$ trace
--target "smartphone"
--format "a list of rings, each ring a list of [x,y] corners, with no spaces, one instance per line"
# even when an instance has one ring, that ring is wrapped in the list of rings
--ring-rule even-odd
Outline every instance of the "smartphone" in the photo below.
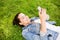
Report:
[[[39,5],[38,7],[38,11],[41,12],[42,10],[42,9]]]

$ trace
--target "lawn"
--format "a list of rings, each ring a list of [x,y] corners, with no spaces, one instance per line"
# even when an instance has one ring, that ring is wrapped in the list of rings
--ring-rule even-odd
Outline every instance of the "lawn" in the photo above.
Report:
[[[47,12],[47,14],[51,15],[50,16],[50,20],[58,22],[55,24],[58,26],[60,26],[60,0],[0,0],[0,40],[24,40],[24,38],[23,38],[21,33],[22,31],[22,29],[18,26],[14,25],[16,26],[12,25],[12,20],[13,22],[14,17],[18,12],[22,12],[29,16],[30,18],[36,16],[38,16],[38,12],[37,7],[40,6],[43,8],[46,8]]]

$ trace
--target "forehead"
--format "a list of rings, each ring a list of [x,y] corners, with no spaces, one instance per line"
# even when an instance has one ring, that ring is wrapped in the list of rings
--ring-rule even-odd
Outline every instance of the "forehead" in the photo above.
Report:
[[[18,16],[18,18],[25,16],[25,14],[24,13],[20,13]]]

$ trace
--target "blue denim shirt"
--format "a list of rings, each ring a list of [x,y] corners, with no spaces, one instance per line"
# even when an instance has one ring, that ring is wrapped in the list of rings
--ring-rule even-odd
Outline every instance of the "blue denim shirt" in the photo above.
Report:
[[[38,23],[32,23],[30,24],[25,27],[23,27],[23,31],[22,32],[23,37],[27,40],[56,40],[56,39],[58,35],[58,33],[54,31],[47,29],[47,33],[43,36],[41,36],[40,31],[40,24]]]

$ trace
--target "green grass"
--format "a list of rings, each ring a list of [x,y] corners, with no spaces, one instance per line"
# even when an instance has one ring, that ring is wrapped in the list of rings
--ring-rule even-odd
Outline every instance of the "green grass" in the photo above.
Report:
[[[59,0],[48,0],[50,1],[46,0],[0,0],[0,40],[24,40],[24,38],[22,36],[21,32],[22,32],[21,28],[17,26],[13,26],[12,23],[14,17],[18,12],[22,12],[29,16],[30,17],[38,16],[38,14],[37,7],[40,6],[47,9],[47,12],[50,16],[50,20],[53,20],[57,22],[57,24],[55,24],[60,26],[60,4]]]

